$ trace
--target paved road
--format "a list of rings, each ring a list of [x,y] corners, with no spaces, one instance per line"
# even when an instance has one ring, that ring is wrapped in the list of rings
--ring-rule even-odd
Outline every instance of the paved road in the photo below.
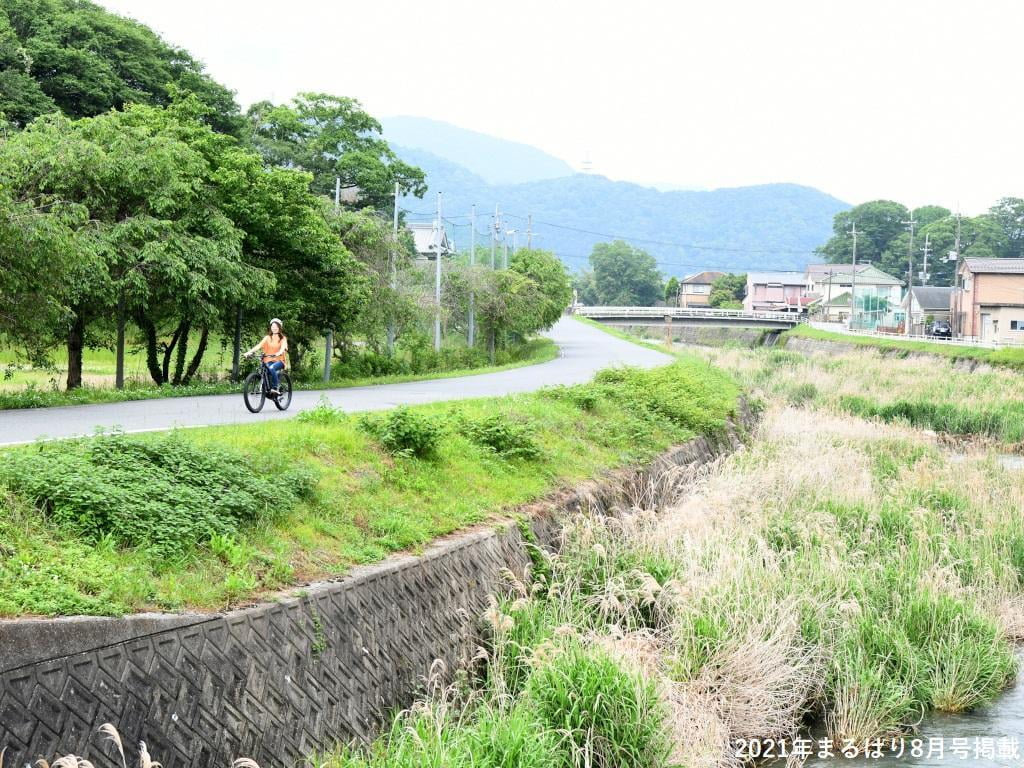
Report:
[[[61,438],[92,434],[97,427],[108,429],[118,427],[128,432],[152,431],[172,428],[255,422],[271,418],[281,418],[314,407],[324,395],[333,405],[346,411],[366,411],[386,409],[399,405],[502,395],[531,391],[547,385],[572,384],[588,381],[599,369],[617,364],[651,367],[669,362],[668,356],[614,337],[570,318],[562,318],[548,334],[560,347],[560,357],[546,363],[493,373],[445,379],[329,390],[295,391],[289,412],[281,413],[269,401],[261,413],[253,415],[246,410],[240,394],[159,399],[107,404],[59,407],[43,409],[0,411],[0,445],[30,442],[43,438]]]

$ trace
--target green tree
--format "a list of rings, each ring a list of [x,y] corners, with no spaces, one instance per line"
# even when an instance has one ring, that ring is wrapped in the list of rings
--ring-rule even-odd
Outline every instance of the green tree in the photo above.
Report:
[[[68,309],[65,290],[75,247],[75,232],[85,223],[87,211],[80,206],[57,203],[37,208],[32,202],[16,201],[0,187],[0,326],[6,339],[22,346],[33,360],[41,362],[49,345],[49,331],[64,320]]]
[[[140,105],[79,121],[60,116],[42,117],[4,143],[0,152],[0,179],[21,198],[40,208],[64,202],[77,204],[88,212],[88,222],[75,233],[75,250],[71,269],[64,279],[68,320],[62,333],[68,350],[68,388],[81,386],[82,356],[89,324],[118,310],[120,317],[133,316],[148,337],[147,362],[154,381],[186,382],[195,372],[204,353],[209,327],[226,304],[234,303],[251,282],[241,260],[242,234],[220,208],[208,158],[234,141],[191,119],[186,104],[171,111]],[[187,359],[188,335],[193,327],[200,329],[201,339],[191,360]],[[158,350],[158,327],[170,322],[170,340]]]
[[[673,276],[666,282],[664,298],[667,305],[674,306],[678,303],[679,281],[677,277]]]
[[[561,316],[572,300],[572,289],[568,273],[560,259],[549,251],[530,249],[517,250],[511,261],[509,268],[534,281],[538,288],[543,301],[536,309],[539,314],[540,328],[550,328]]]
[[[475,286],[478,324],[487,342],[492,363],[498,341],[510,333],[525,336],[545,327],[542,308],[546,301],[538,284],[517,270],[480,270],[480,279]]]
[[[927,235],[931,253],[929,260],[929,284],[939,286],[953,286],[955,263],[949,259],[949,254],[955,250],[957,225],[956,217],[950,215],[932,222],[920,230],[919,235],[915,235],[915,247],[921,247]],[[976,217],[962,217],[960,224],[960,252],[965,257],[995,258],[1006,252],[1005,233],[992,215],[983,215]],[[894,250],[902,255],[903,263],[899,265],[905,273],[908,235],[901,235],[895,243]],[[914,263],[921,263],[922,254],[919,249]]]
[[[1001,229],[1004,240],[1004,246],[998,256],[1018,258],[1024,257],[1024,199],[1012,197],[1007,197],[999,200],[995,205],[990,208],[989,214]]]
[[[232,93],[205,74],[202,65],[183,50],[166,44],[158,35],[142,24],[116,15],[87,0],[5,0],[0,7],[0,111],[17,126],[27,125],[33,118],[59,110],[72,118],[93,116],[134,103],[166,106],[183,94],[193,94],[204,106],[210,123],[219,131],[239,134],[243,123]]]
[[[357,100],[320,93],[302,93],[288,105],[275,105],[266,101],[255,104],[248,111],[252,143],[270,166],[297,167],[312,173],[314,191],[326,195],[333,194],[336,178],[340,178],[342,188],[358,190],[360,204],[385,210],[391,207],[395,182],[399,183],[404,193],[422,197],[427,190],[423,171],[400,160],[382,137],[380,123],[368,114]]]
[[[711,307],[722,308],[738,308],[742,306],[742,301],[745,295],[747,278],[746,274],[734,274],[726,273],[715,279],[711,287],[708,302]]]
[[[877,200],[864,203],[835,215],[833,221],[833,236],[816,251],[831,263],[852,263],[853,238],[850,232],[852,223],[856,222],[858,235],[857,242],[858,262],[864,261],[879,262],[890,246],[891,242],[903,232],[910,212],[905,206],[893,201]]]
[[[583,270],[572,275],[572,287],[576,293],[576,298],[578,302],[584,305],[595,305],[599,304],[597,289],[593,270]]]
[[[593,270],[597,298],[600,304],[610,306],[652,306],[663,295],[662,278],[655,259],[652,255],[621,240],[608,243],[600,243],[595,245],[590,256],[590,263]]]

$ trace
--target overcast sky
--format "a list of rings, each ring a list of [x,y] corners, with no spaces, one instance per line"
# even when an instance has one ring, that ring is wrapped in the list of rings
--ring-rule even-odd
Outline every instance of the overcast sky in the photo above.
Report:
[[[578,167],[588,155],[597,173],[639,183],[710,187],[789,181],[814,186],[852,203],[883,197],[915,205],[938,203],[973,215],[1004,195],[1024,196],[1024,48],[1024,3],[1019,0],[856,0],[706,0],[702,2],[567,0],[501,2],[332,0],[99,0],[104,7],[139,19],[204,61],[212,75],[236,91],[243,106],[261,99],[285,100],[306,89],[357,97],[373,115],[422,115],[538,147]]]

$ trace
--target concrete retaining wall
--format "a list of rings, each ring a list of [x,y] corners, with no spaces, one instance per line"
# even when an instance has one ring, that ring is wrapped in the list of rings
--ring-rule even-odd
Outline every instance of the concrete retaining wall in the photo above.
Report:
[[[670,330],[673,342],[709,346],[716,346],[738,345],[751,347],[760,345],[765,333],[764,329],[735,327],[719,327],[703,325],[693,325],[673,324]],[[669,326],[632,325],[615,323],[610,325],[655,341],[664,341]]]
[[[6,766],[17,766],[71,752],[88,757],[100,768],[121,765],[95,731],[103,722],[115,723],[128,747],[144,739],[152,756],[167,768],[225,766],[238,756],[252,757],[264,767],[293,765],[339,741],[371,739],[391,712],[409,705],[436,658],[453,670],[474,653],[478,623],[487,595],[497,589],[503,567],[522,575],[530,564],[528,550],[516,524],[508,522],[439,540],[420,556],[395,556],[375,566],[357,568],[341,580],[311,585],[294,596],[223,614],[145,615],[119,619],[75,618],[0,622],[0,748],[7,746]],[[532,506],[531,526],[540,544],[556,547],[564,516],[585,507],[608,511],[626,503],[650,475],[669,467],[705,462],[739,444],[735,429],[716,441],[700,437],[666,454],[645,471],[624,473]],[[744,410],[739,421],[749,427],[753,417]]]

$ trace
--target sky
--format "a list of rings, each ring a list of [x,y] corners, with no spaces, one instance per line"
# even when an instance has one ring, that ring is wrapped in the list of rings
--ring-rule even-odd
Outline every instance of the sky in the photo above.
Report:
[[[475,2],[456,0],[330,0],[99,0],[101,5],[144,22],[203,61],[212,75],[235,91],[242,106],[264,99],[282,103],[301,91],[321,91],[358,98],[372,115],[419,115],[538,147],[578,168],[589,158],[595,173],[644,184],[712,188],[788,181],[816,187],[852,204],[882,197],[912,205],[939,204],[969,215],[982,212],[1001,196],[1024,196],[1024,52],[1020,48],[1024,3],[1019,0],[771,0],[631,0],[530,0]]]

